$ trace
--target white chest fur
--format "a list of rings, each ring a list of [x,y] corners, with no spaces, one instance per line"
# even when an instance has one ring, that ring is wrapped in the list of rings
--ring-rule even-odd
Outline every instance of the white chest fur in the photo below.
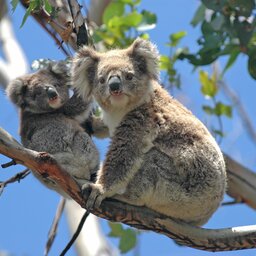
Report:
[[[108,128],[109,130],[110,136],[113,136],[115,130],[118,125],[119,125],[123,118],[126,113],[125,111],[117,111],[106,112],[103,110],[102,109],[103,117],[103,121]]]

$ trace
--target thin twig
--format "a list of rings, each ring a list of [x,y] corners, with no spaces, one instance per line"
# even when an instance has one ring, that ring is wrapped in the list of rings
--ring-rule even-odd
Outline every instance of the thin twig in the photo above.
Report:
[[[58,205],[55,216],[54,218],[50,229],[48,235],[47,243],[46,243],[44,255],[47,256],[51,248],[57,233],[57,231],[60,219],[63,213],[66,201],[66,199],[62,197]]]
[[[76,240],[80,233],[86,220],[90,213],[89,211],[86,211],[81,219],[76,231],[67,245],[61,253],[60,256],[64,256],[68,251]]]
[[[48,34],[53,38],[55,42],[65,55],[68,57],[70,56],[70,53],[65,49],[63,45],[63,41],[59,41],[61,40],[56,36],[56,33],[55,33],[49,29],[46,23],[41,20],[36,16],[33,17],[37,20],[37,21]]]
[[[1,165],[2,168],[6,168],[11,166],[16,165],[16,164],[15,160],[12,160],[6,163]]]
[[[30,175],[30,171],[29,169],[25,169],[25,170],[19,173],[18,173],[14,176],[7,180],[3,182],[0,182],[0,197],[1,195],[2,194],[4,189],[7,185],[8,184],[16,182],[20,182],[20,180],[24,179],[29,173]]]
[[[230,201],[226,202],[224,202],[220,205],[223,206],[228,206],[238,204],[244,204],[245,202],[241,200],[242,201],[239,201],[235,199],[235,200]]]
[[[256,131],[253,126],[252,122],[243,105],[236,93],[222,80],[217,82],[222,89],[225,94],[231,101],[237,109],[244,126],[252,140],[256,143]]]

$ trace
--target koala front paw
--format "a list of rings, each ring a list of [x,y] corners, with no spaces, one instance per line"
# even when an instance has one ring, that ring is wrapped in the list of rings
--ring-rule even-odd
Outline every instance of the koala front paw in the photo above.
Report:
[[[106,196],[104,193],[104,191],[102,185],[98,184],[89,183],[82,186],[82,190],[85,191],[90,191],[90,193],[87,200],[86,205],[86,209],[89,211],[94,208],[96,208],[100,207],[102,200],[106,198]]]

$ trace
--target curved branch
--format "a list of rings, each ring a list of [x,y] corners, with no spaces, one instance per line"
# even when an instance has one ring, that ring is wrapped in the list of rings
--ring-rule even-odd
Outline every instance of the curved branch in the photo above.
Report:
[[[165,216],[144,207],[137,207],[123,203],[113,199],[108,199],[103,201],[101,207],[91,212],[97,216],[108,220],[121,222],[140,229],[151,230],[165,235],[175,240],[180,244],[207,251],[223,251],[256,248],[256,225],[214,230],[206,229],[192,226]],[[0,153],[1,153],[13,159],[18,163],[22,164],[29,168],[38,175],[47,176],[57,183],[68,194],[79,204],[84,208],[87,197],[87,195],[83,195],[79,186],[70,175],[60,168],[55,160],[49,154],[30,150],[23,147],[4,130],[0,128]]]
[[[227,168],[228,184],[228,189],[227,193],[232,197],[238,202],[244,202],[248,205],[254,209],[256,209],[256,173],[253,172],[243,166],[228,156],[228,155],[224,154]]]

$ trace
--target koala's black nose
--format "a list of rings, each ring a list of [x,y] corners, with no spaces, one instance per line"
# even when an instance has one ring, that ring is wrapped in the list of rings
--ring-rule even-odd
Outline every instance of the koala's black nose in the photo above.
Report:
[[[55,89],[50,87],[49,87],[45,90],[47,90],[47,95],[49,99],[53,99],[57,97],[58,95]]]
[[[121,89],[121,81],[119,77],[118,76],[114,76],[110,78],[108,82],[109,87],[110,91],[114,92],[115,91],[120,91]]]

